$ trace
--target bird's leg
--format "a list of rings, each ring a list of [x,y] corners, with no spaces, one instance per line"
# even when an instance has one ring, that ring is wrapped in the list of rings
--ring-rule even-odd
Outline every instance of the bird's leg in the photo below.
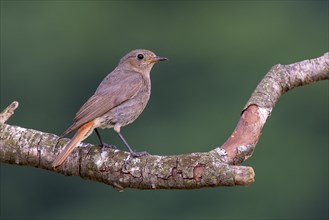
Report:
[[[123,136],[120,131],[120,126],[115,125],[114,128],[114,129],[120,138],[124,143],[125,145],[129,150],[132,157],[140,157],[148,154],[148,152],[144,151],[141,152],[137,152],[133,151],[131,147],[130,147],[128,143]]]
[[[104,143],[101,137],[99,132],[98,131],[96,127],[94,130],[100,142],[100,145],[99,146],[103,148],[104,147],[108,147],[113,149],[117,149],[115,146],[110,144]]]

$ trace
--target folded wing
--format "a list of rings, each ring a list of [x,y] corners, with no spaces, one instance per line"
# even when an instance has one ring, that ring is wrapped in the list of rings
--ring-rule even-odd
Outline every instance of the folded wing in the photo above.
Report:
[[[144,86],[144,81],[141,75],[136,73],[137,74],[130,74],[125,77],[119,81],[117,80],[111,80],[111,78],[106,79],[106,87],[104,87],[104,83],[100,84],[103,85],[101,89],[98,88],[93,96],[89,98],[76,114],[74,119],[74,123],[62,134],[63,137],[84,124],[93,120],[96,118],[101,116],[115,107],[128,100],[134,97],[140,90]]]

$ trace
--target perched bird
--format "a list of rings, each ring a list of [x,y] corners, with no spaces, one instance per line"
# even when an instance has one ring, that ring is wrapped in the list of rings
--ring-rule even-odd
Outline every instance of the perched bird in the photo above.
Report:
[[[95,92],[80,109],[76,114],[73,124],[64,132],[62,136],[66,135],[77,129],[77,131],[74,136],[61,153],[57,157],[52,164],[53,168],[60,166],[79,143],[89,136],[94,129],[102,145],[104,144],[96,128],[113,128],[129,150],[132,156],[141,156],[146,152],[134,152],[129,145],[123,136],[120,131],[121,127],[132,123],[142,112],[147,104],[150,97],[151,88],[150,73],[153,66],[156,62],[167,60],[168,58],[156,56],[153,52],[142,49],[138,49],[130,52],[123,57],[119,62],[116,68],[109,74],[102,81]]]

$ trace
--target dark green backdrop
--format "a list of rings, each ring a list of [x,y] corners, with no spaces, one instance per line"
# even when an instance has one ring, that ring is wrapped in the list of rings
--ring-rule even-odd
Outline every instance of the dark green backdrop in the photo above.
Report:
[[[75,113],[94,91],[99,83],[116,65],[119,59],[128,51],[138,48],[150,49],[159,55],[169,57],[169,61],[156,65],[152,72],[152,96],[147,108],[135,123],[122,129],[128,141],[138,150],[146,150],[153,154],[166,155],[210,150],[224,142],[235,127],[241,110],[257,84],[272,66],[279,63],[286,64],[320,56],[328,50],[328,1],[167,1],[122,1],[1,1],[1,109],[16,99],[21,105],[8,123],[52,133],[61,134],[71,123]],[[328,80],[296,89],[281,97],[265,126],[253,157],[246,161],[245,165],[253,166],[256,172],[256,182],[248,187],[215,188],[185,191],[181,190],[143,191],[129,189],[122,193],[117,192],[109,186],[75,177],[67,177],[39,169],[1,164],[1,219],[228,219],[313,219],[328,218]],[[101,132],[107,141],[125,149],[111,129]],[[99,143],[93,134],[87,141],[93,143]]]

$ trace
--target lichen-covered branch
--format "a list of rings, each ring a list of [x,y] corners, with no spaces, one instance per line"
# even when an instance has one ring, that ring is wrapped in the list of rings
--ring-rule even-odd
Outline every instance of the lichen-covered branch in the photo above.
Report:
[[[108,148],[102,148],[88,144],[82,144],[73,152],[65,163],[56,170],[52,168],[51,164],[62,147],[67,143],[68,139],[61,139],[57,136],[30,129],[10,125],[0,124],[0,132],[1,162],[20,165],[27,165],[54,171],[67,175],[73,175],[105,183],[114,186],[117,190],[121,191],[125,188],[154,189],[187,189],[207,187],[222,186],[247,185],[254,181],[254,172],[251,167],[233,166],[223,162],[220,157],[214,154],[204,153],[195,153],[183,155],[165,156],[160,156],[152,155],[136,158],[131,158],[129,153]]]
[[[232,134],[222,146],[215,149],[214,151],[221,149],[221,150],[225,150],[228,156],[228,164],[240,164],[245,160],[251,156],[260,137],[262,129],[280,96],[286,92],[296,87],[310,84],[322,80],[329,80],[329,53],[327,52],[322,56],[314,59],[298,62],[293,64],[285,65],[278,64],[271,68],[271,69],[265,76],[257,86],[255,90],[245,106],[239,121],[235,129]]]
[[[320,57],[287,65],[276,65],[270,70],[258,85],[243,110],[239,121],[233,133],[223,145],[209,152],[167,156],[149,155],[137,158],[130,158],[129,153],[108,148],[103,148],[83,143],[79,146],[57,170],[50,165],[69,139],[60,139],[56,135],[10,125],[4,124],[13,112],[6,116],[0,114],[0,118],[6,118],[0,125],[0,162],[5,163],[32,166],[68,175],[73,175],[111,185],[121,192],[125,188],[152,189],[190,189],[206,187],[248,185],[254,181],[254,170],[250,167],[236,166],[251,156],[260,137],[263,126],[280,96],[286,92],[296,87],[329,79],[329,52]]]
[[[14,113],[15,109],[19,106],[19,103],[16,101],[13,102],[6,108],[0,113],[0,123],[4,124]]]

